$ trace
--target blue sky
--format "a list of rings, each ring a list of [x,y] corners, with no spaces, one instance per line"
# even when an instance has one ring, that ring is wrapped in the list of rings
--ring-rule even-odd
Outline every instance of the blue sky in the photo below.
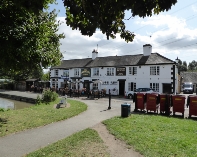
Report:
[[[57,0],[58,5],[50,4],[50,10],[54,9],[59,10],[58,16],[57,20],[64,22],[59,28],[59,32],[65,34],[66,38],[60,41],[62,44],[60,48],[65,60],[69,59],[86,58],[91,57],[93,49],[98,49],[98,57],[121,55],[126,55],[143,54],[143,48],[142,50],[144,44],[151,44],[153,49],[152,52],[156,52],[174,61],[177,57],[188,64],[193,60],[197,61],[197,0],[180,0],[167,12],[163,12],[158,15],[155,15],[151,17],[142,18],[136,17],[132,18],[129,20],[125,21],[126,25],[126,28],[132,32],[136,35],[134,41],[128,44],[117,35],[116,39],[111,39],[107,40],[105,35],[103,35],[98,29],[92,37],[84,36],[77,30],[73,30],[65,24],[65,9],[62,0]],[[131,13],[126,12],[125,18],[129,18]]]

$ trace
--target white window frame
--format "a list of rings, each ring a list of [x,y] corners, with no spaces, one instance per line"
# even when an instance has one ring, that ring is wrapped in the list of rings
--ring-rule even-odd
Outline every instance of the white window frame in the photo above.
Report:
[[[52,87],[57,88],[58,88],[58,79],[52,79],[52,83],[51,81]]]
[[[74,69],[74,76],[79,76],[79,68],[75,68],[77,69]]]
[[[99,76],[99,68],[93,68],[93,76]]]
[[[129,74],[132,75],[137,75],[137,67],[129,67]]]
[[[114,76],[114,68],[107,68],[107,76]]]
[[[136,88],[136,82],[129,82],[128,85],[128,91],[131,91],[131,83],[133,83],[133,92]]]
[[[150,83],[150,88],[154,91],[159,92],[159,83]]]
[[[63,76],[68,77],[69,77],[69,70],[64,70],[63,72]]]
[[[60,70],[56,69],[54,71],[54,76],[58,76],[59,75],[59,71]]]
[[[98,89],[98,83],[93,83],[93,88],[94,90]]]
[[[150,75],[160,75],[160,66],[151,66],[150,69]]]

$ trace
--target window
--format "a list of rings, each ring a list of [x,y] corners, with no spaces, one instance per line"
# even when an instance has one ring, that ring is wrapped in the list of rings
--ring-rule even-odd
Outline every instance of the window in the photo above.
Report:
[[[136,88],[136,83],[134,82],[129,82],[128,85],[128,91],[134,91]]]
[[[150,83],[150,88],[154,90],[153,91],[159,92],[159,83]]]
[[[93,89],[98,89],[98,83],[93,83]]]
[[[69,77],[69,70],[64,70],[63,73],[64,78],[65,77]]]
[[[150,69],[150,75],[159,75],[160,73],[160,67],[158,66],[151,66]]]
[[[133,75],[137,75],[137,67],[129,67],[129,74]]]
[[[58,72],[57,68],[54,72],[54,75],[57,76],[58,76]]]
[[[99,68],[93,68],[93,76],[99,76]]]
[[[58,79],[52,79],[52,80],[51,84],[52,82],[52,86],[50,87],[57,88],[58,88]]]
[[[79,76],[79,69],[74,69],[74,76]]]
[[[107,76],[114,76],[114,68],[107,68]]]

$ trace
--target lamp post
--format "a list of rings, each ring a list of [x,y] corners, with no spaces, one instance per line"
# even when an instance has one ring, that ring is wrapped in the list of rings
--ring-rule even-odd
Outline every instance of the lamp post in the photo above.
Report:
[[[173,65],[173,92],[176,96],[176,92],[177,78],[177,73],[178,73],[177,69],[178,61],[179,61],[178,56],[175,60],[175,65]]]

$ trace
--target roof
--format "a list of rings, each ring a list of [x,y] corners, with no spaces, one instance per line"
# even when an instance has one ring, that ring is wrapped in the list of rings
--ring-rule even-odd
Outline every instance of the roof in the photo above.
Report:
[[[181,72],[180,75],[182,78],[182,82],[188,82],[197,83],[197,72]]]
[[[88,68],[95,67],[114,67],[123,66],[127,66],[132,65],[130,66],[143,65],[149,65],[168,64],[174,64],[175,62],[157,53],[151,53],[151,55],[149,56],[145,56],[142,54],[134,55],[116,56],[98,57],[96,57],[93,61],[92,58],[80,59],[67,60],[63,60],[61,65],[59,66],[52,67],[51,69],[64,69],[77,68],[90,67]]]
[[[61,65],[52,67],[51,69],[64,69],[77,68],[81,68],[86,67],[86,65],[90,63],[91,61],[92,63],[92,58],[87,58],[83,59],[79,59],[65,60],[62,61]]]
[[[157,53],[151,53],[151,55],[149,56],[144,56],[143,54],[135,55],[116,56],[100,57],[98,57],[93,61],[89,64],[88,63],[87,67],[111,67],[126,66],[133,65],[131,66],[140,65],[149,65],[166,64],[174,64],[175,62]]]

